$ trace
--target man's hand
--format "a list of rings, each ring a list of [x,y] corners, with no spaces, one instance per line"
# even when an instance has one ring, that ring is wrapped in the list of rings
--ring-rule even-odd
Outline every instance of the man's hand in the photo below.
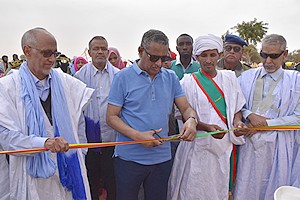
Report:
[[[162,128],[155,130],[151,130],[144,132],[139,132],[136,136],[134,140],[148,140],[157,139],[154,136],[155,134],[159,134],[162,130]],[[155,147],[155,146],[162,145],[163,143],[162,141],[156,140],[156,141],[145,143],[143,143],[144,147],[148,148]]]
[[[245,125],[242,121],[238,121],[238,122],[234,124],[234,128],[238,128],[232,132],[235,134],[236,138],[237,137],[244,135],[248,135],[250,130],[248,129],[246,128],[248,128],[246,124]]]
[[[194,118],[189,118],[184,124],[182,130],[180,132],[179,137],[184,140],[187,141],[193,141],[196,137],[196,127],[197,125],[196,120],[192,119]]]
[[[217,125],[213,124],[207,124],[205,130],[205,131],[210,132],[215,132],[219,130],[223,130],[222,128]],[[216,139],[222,139],[226,133],[218,133],[216,134],[210,135]]]
[[[267,122],[266,121],[268,118],[258,115],[254,113],[251,113],[247,118],[250,122],[253,127],[264,126],[268,126]]]
[[[250,137],[252,137],[255,133],[256,135],[257,131],[252,129],[248,129],[246,134],[245,135],[245,136]],[[251,123],[248,123],[247,126],[249,128],[253,127]]]
[[[48,149],[53,153],[61,152],[65,152],[69,150],[69,145],[68,143],[64,138],[60,137],[56,137],[54,138],[48,138],[44,144],[44,147]]]

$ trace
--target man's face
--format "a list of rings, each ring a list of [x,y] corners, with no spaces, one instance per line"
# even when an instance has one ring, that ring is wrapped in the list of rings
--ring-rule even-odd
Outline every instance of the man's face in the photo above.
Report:
[[[28,63],[28,66],[30,70],[37,78],[41,80],[45,78],[50,73],[51,69],[56,61],[57,48],[57,44],[55,38],[52,36],[42,31],[37,33],[36,37],[37,41],[35,45],[29,46],[25,46],[24,49],[24,54],[26,55]]]
[[[205,71],[207,73],[213,77],[216,75],[216,68],[215,68],[220,57],[220,55],[216,49],[212,49],[214,50],[208,50],[203,52],[199,55],[196,57],[198,62],[200,63],[201,67],[201,69]]]
[[[193,44],[192,39],[188,36],[183,36],[179,37],[177,41],[177,45],[176,48],[178,52],[180,55],[180,57],[185,58],[187,59],[192,57]]]
[[[266,44],[262,46],[261,55],[263,55],[267,58],[264,58],[261,56],[263,66],[268,73],[272,73],[276,71],[281,67],[284,60],[288,53],[288,51],[287,50],[283,51],[280,49],[280,45],[270,45]],[[272,57],[271,59],[270,54],[277,54],[276,56],[277,58]]]
[[[92,61],[93,65],[97,67],[104,66],[105,66],[108,54],[108,45],[106,41],[101,39],[94,39],[91,43],[90,49],[88,51],[89,54],[92,59]]]
[[[163,64],[165,58],[168,57],[168,45],[159,44],[159,43],[152,42],[146,49],[143,47],[139,47],[140,60],[139,67],[143,70],[147,72],[152,78],[159,72]],[[151,61],[152,58],[157,58],[155,59]]]
[[[233,64],[237,64],[241,60],[243,52],[243,47],[237,44],[225,44],[224,49],[224,59],[226,63]]]

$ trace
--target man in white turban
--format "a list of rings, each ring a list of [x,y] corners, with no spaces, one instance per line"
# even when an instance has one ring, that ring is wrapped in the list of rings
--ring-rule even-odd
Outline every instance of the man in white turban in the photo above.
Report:
[[[221,38],[210,34],[206,36],[200,36],[195,40],[193,52],[201,66],[201,70],[192,74],[186,74],[181,81],[181,84],[188,100],[191,105],[197,113],[199,121],[197,128],[197,133],[209,132],[236,127],[240,128],[246,126],[241,120],[242,116],[240,111],[245,103],[245,99],[241,91],[234,72],[227,70],[216,70],[216,65],[223,50]],[[193,200],[199,199],[212,200],[228,200],[229,176],[230,163],[229,161],[233,144],[238,144],[242,143],[243,131],[239,130],[238,131],[226,133],[220,133],[215,135],[200,137],[189,143],[181,142],[178,148],[175,158],[173,167],[169,181],[169,188],[168,195],[169,199],[180,200],[178,199]]]

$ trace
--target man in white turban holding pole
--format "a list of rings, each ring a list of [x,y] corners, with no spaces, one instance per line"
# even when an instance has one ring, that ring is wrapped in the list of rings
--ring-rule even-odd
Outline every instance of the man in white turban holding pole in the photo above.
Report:
[[[190,74],[186,74],[181,81],[181,84],[189,102],[198,115],[199,122],[197,126],[197,133],[210,132],[235,128],[243,128],[247,126],[241,121],[242,117],[241,110],[245,103],[245,99],[242,93],[234,72],[229,70],[216,70],[216,65],[223,51],[223,47],[221,38],[210,34],[206,36],[201,36],[196,39],[194,43],[193,52],[201,66],[200,71]],[[200,137],[189,143],[185,142],[181,142],[178,148],[175,158],[173,167],[169,181],[169,188],[168,195],[169,199],[180,200],[180,199],[191,200],[201,199],[212,200],[228,200],[229,190],[230,157],[233,144],[239,145],[243,143],[242,135],[247,134],[240,129],[226,133],[221,133]]]

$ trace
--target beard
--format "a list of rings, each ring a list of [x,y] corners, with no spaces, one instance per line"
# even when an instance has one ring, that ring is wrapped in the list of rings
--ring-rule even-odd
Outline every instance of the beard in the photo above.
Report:
[[[272,73],[276,71],[277,69],[275,65],[273,64],[271,64],[265,63],[263,66],[265,70],[269,73]]]

